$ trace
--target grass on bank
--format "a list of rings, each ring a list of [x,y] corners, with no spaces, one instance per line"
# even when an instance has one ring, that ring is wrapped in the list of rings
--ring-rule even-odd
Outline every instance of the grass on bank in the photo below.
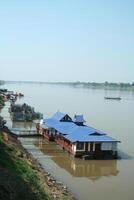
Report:
[[[7,199],[10,200],[24,200],[28,199],[29,200],[49,200],[53,199],[49,197],[41,187],[38,180],[38,177],[35,170],[22,158],[21,157],[21,152],[17,149],[13,145],[7,144],[3,141],[2,136],[0,136],[0,199],[3,200]]]

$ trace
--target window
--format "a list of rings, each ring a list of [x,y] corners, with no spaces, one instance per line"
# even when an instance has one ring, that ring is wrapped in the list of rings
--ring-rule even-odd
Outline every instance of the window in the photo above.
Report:
[[[77,150],[84,150],[84,143],[82,142],[77,142]]]
[[[59,121],[72,121],[72,119],[67,115],[66,115]]]
[[[103,135],[97,132],[95,132],[89,135],[94,135],[98,136]]]

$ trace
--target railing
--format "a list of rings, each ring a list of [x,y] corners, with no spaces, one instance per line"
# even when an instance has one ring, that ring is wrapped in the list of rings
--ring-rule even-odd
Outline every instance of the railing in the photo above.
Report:
[[[67,142],[62,139],[57,138],[59,139],[56,140],[57,144],[58,144],[64,148],[66,150],[72,153],[73,153],[70,143]]]

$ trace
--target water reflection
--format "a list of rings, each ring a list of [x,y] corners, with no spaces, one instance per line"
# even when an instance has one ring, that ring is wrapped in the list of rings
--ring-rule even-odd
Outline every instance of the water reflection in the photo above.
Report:
[[[69,172],[72,176],[79,177],[87,177],[92,180],[94,181],[99,179],[103,176],[116,176],[119,172],[117,168],[117,160],[85,160],[73,158],[72,156],[67,153],[64,152],[59,146],[54,143],[46,141],[43,139],[39,139],[37,143],[36,141],[36,144],[44,154],[49,156],[57,165]]]
[[[86,161],[75,159],[68,159],[63,161],[64,158],[58,158],[54,157],[53,159],[58,165],[66,170],[74,176],[79,177],[88,177],[93,180],[96,180],[103,176],[116,176],[118,173],[117,166],[117,162],[116,160],[106,161],[96,161],[94,160],[90,161]]]

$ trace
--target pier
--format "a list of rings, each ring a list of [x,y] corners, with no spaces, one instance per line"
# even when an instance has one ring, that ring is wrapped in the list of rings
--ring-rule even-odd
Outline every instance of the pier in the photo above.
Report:
[[[28,137],[35,136],[39,136],[39,135],[35,129],[31,130],[33,129],[27,130],[28,129],[23,129],[11,128],[10,131],[16,135],[18,137]]]

